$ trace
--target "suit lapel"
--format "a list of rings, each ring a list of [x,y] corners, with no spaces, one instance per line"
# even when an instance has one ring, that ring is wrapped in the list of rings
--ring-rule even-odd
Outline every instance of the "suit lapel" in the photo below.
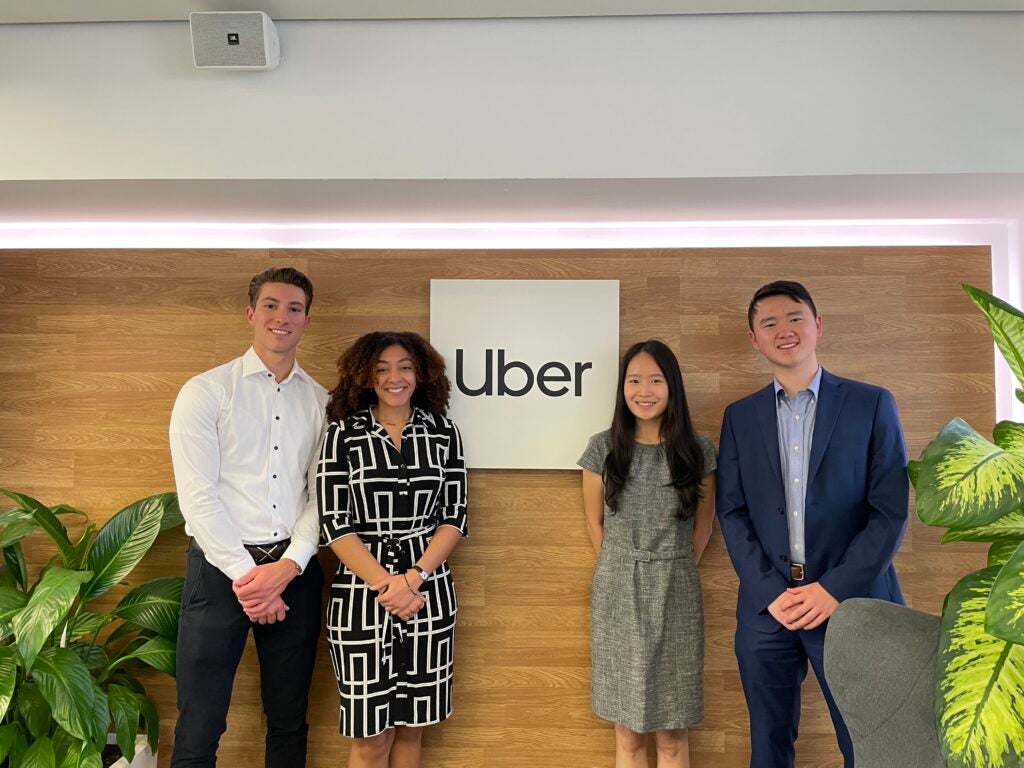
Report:
[[[759,393],[756,405],[758,423],[761,431],[762,445],[766,451],[769,464],[779,487],[783,487],[782,480],[777,419],[777,407],[773,385],[769,385]]]
[[[815,415],[815,423],[812,436],[812,444],[807,482],[809,487],[818,471],[840,413],[845,394],[841,381],[823,369]]]

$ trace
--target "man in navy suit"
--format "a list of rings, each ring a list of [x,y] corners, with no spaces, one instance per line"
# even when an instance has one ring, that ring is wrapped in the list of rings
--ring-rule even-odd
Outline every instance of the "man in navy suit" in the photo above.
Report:
[[[885,389],[831,375],[818,365],[815,346],[823,328],[811,296],[799,282],[776,281],[757,290],[747,310],[751,344],[772,364],[774,383],[726,408],[722,427],[716,501],[722,532],[739,579],[735,649],[750,718],[751,736],[751,768],[785,768],[793,766],[800,709],[800,688],[810,661],[827,702],[847,768],[854,766],[851,740],[823,675],[823,646],[826,622],[841,601],[851,597],[873,597],[903,604],[903,596],[892,563],[908,522],[908,489],[906,450],[893,396]]]

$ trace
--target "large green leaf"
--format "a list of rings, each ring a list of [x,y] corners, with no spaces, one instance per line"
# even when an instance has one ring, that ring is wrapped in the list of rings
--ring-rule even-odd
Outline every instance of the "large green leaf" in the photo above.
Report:
[[[58,761],[57,768],[80,768],[80,757],[82,748],[87,742],[70,735],[62,728],[57,726],[52,737],[54,751]]]
[[[33,519],[23,521],[13,522],[5,526],[0,534],[0,547],[7,547],[22,540],[27,536],[42,529]]]
[[[1024,453],[1009,452],[986,440],[958,417],[947,424],[925,450],[920,459],[917,493],[917,512],[924,524],[933,526],[968,527],[989,524],[1024,504]]]
[[[109,615],[97,614],[86,611],[81,611],[76,615],[71,629],[68,634],[69,639],[77,639],[85,637],[91,638],[101,629],[113,620]]]
[[[32,736],[37,739],[48,734],[51,723],[51,707],[35,683],[30,681],[25,681],[18,687],[17,704],[18,715]]]
[[[1002,421],[997,423],[993,430],[993,442],[1001,448],[1008,451],[1024,452],[1024,424],[1011,421]]]
[[[0,722],[4,718],[11,701],[17,679],[17,663],[15,650],[8,646],[0,646]]]
[[[14,723],[9,723],[0,727],[0,763],[7,759],[8,754],[16,742],[18,734],[18,726]]]
[[[152,580],[136,587],[125,596],[114,610],[113,614],[132,624],[151,630],[168,639],[175,640],[177,636],[178,622],[184,579],[180,577],[166,577]]]
[[[122,754],[130,761],[135,757],[135,744],[138,728],[140,713],[140,705],[138,695],[124,687],[116,685],[109,685],[108,692],[110,710],[115,727],[117,742]]]
[[[104,670],[110,662],[107,654],[103,647],[87,641],[75,641],[66,646],[82,659],[90,670]]]
[[[993,542],[989,549],[987,561],[987,566],[1000,565],[1006,563],[1018,548],[1021,543],[1021,539],[1000,539]]]
[[[141,713],[145,721],[146,733],[151,751],[155,754],[157,753],[159,744],[159,718],[158,711],[151,699],[147,695],[143,694],[138,696]]]
[[[965,576],[949,594],[943,614],[936,683],[936,708],[941,743],[948,768],[1018,768],[1024,757],[1024,647],[1001,640],[985,632],[985,614],[990,590],[1000,568],[992,567]]]
[[[1024,645],[1024,543],[1020,543],[1014,553],[1002,567],[992,587],[988,602],[986,622],[986,631],[1001,639]],[[1024,706],[1023,696],[1021,705]]]
[[[2,549],[5,564],[12,575],[15,583],[20,586],[23,591],[27,589],[28,581],[27,566],[23,551],[20,542]]]
[[[108,677],[121,666],[125,663],[132,660],[138,660],[173,677],[176,673],[176,643],[162,637],[156,637],[148,640],[138,648],[120,657],[110,664],[101,676],[101,680]]]
[[[964,284],[963,289],[984,314],[989,324],[994,341],[1019,382],[1024,384],[1024,313],[986,291]]]
[[[956,541],[995,541],[999,539],[1024,539],[1024,509],[1019,509],[1011,512],[988,525],[965,528],[952,528],[945,533],[941,542],[946,543]]]
[[[18,590],[4,586],[0,586],[0,625],[6,624],[10,622],[14,615],[24,608],[28,601],[28,595]]]
[[[96,523],[90,523],[84,531],[77,544],[74,545],[76,567],[80,567],[86,560],[87,554],[96,530]]]
[[[26,607],[12,617],[12,623],[17,644],[26,668],[30,670],[37,655],[52,632],[65,618],[82,584],[92,576],[89,572],[71,571],[56,566],[45,571],[40,581],[34,589]]]
[[[97,694],[102,695],[84,662],[72,651],[66,648],[51,648],[45,650],[39,655],[33,674],[40,691],[50,705],[55,721],[70,734],[80,739],[96,741],[95,715]],[[109,715],[103,729],[104,734],[109,721]],[[106,707],[105,695],[102,704]]]
[[[56,756],[51,742],[48,737],[43,736],[36,739],[34,743],[30,745],[23,758],[20,768],[56,768]]]
[[[153,498],[159,498],[163,507],[163,515],[161,521],[161,532],[184,525],[184,518],[181,512],[177,494],[174,492],[168,492]]]
[[[113,516],[99,531],[88,553],[88,567],[93,573],[93,578],[83,593],[83,600],[88,600],[106,592],[125,577],[138,563],[149,549],[159,532],[164,509],[168,503],[167,494],[161,494],[136,501]]]
[[[70,568],[77,567],[74,548],[70,541],[65,527],[51,509],[34,498],[18,493],[0,488],[0,492],[7,496],[20,505],[22,509],[31,512],[37,523],[50,535],[66,565]]]

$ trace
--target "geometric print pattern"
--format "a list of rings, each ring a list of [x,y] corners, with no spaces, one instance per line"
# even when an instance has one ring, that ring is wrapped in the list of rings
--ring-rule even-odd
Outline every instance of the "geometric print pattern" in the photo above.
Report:
[[[467,480],[461,436],[454,422],[417,408],[402,433],[400,451],[367,408],[340,422],[329,422],[316,469],[316,489],[323,546],[343,536],[356,534],[389,574],[405,572],[421,557],[439,525],[451,525],[467,536]],[[332,584],[327,619],[327,633],[331,658],[341,699],[339,729],[345,737],[370,737],[396,725],[423,726],[444,720],[451,714],[454,641],[457,599],[448,563],[442,563],[420,588],[427,602],[417,614],[405,622],[382,609],[368,585],[341,563]]]

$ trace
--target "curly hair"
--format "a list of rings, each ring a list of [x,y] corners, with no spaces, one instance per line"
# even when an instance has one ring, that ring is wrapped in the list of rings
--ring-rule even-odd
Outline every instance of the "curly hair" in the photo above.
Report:
[[[339,381],[331,393],[326,413],[330,421],[339,422],[358,411],[376,404],[378,399],[374,389],[376,364],[381,353],[391,345],[399,345],[409,352],[413,360],[416,378],[416,384],[411,401],[412,405],[423,409],[436,416],[444,416],[447,412],[451,385],[446,375],[444,358],[421,336],[413,332],[386,331],[363,334],[338,359]]]

